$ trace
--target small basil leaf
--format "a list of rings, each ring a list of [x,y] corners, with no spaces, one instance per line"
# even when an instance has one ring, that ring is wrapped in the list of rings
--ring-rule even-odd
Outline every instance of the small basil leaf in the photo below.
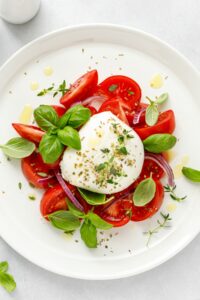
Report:
[[[185,167],[182,168],[182,173],[183,173],[185,177],[194,182],[200,182],[200,170],[196,170],[191,168]]]
[[[53,108],[51,106],[47,105],[40,105],[39,107],[34,110],[34,117],[39,127],[44,130],[47,131],[51,129],[56,129],[58,124],[59,119],[57,114]]]
[[[0,262],[0,272],[7,272],[8,270],[8,262],[6,261],[2,261],[4,262]]]
[[[92,248],[96,248],[97,246],[97,231],[96,227],[92,224],[90,220],[84,220],[84,221],[81,227],[80,232],[82,240],[84,241],[87,247]]]
[[[72,126],[70,127],[76,128],[82,125],[90,119],[91,113],[90,109],[83,107],[85,106],[80,105],[76,105],[68,110],[61,118],[59,122],[59,126],[60,128],[64,128],[67,125]]]
[[[175,145],[177,140],[176,137],[170,134],[153,134],[144,140],[143,143],[145,150],[155,153],[160,153],[166,151],[170,149]]]
[[[71,213],[75,216],[81,218],[85,217],[85,215],[82,211],[78,210],[72,202],[67,199],[66,198],[68,208]]]
[[[159,112],[157,107],[158,106],[153,103],[154,104],[151,104],[147,107],[145,115],[145,120],[147,125],[152,126],[156,124],[158,119],[159,113]]]
[[[60,210],[61,211],[57,211],[49,215],[48,216],[49,219],[52,225],[57,228],[66,231],[71,231],[76,229],[80,226],[80,222],[79,218],[73,215],[70,211]]]
[[[39,145],[39,151],[45,163],[52,163],[56,161],[59,158],[63,151],[64,147],[60,141],[57,136],[53,135],[45,134],[42,138],[42,139]]]
[[[88,204],[93,205],[97,205],[104,204],[106,201],[106,196],[105,194],[101,194],[89,191],[84,189],[78,188],[78,190],[81,195]]]
[[[162,104],[167,101],[169,96],[168,93],[164,93],[160,95],[155,102],[158,104]]]
[[[92,212],[89,212],[88,215],[88,217],[91,222],[95,227],[100,229],[105,230],[109,229],[113,227],[113,225],[107,222],[102,219],[96,214]]]
[[[133,195],[133,201],[135,206],[137,206],[141,207],[146,205],[147,204],[154,198],[156,190],[156,186],[155,181],[151,178],[147,178],[139,183],[135,190],[134,194]]]
[[[9,273],[0,272],[0,285],[2,286],[10,293],[14,291],[16,287],[16,283],[12,275],[8,274]]]
[[[67,126],[63,129],[59,129],[57,135],[58,133],[58,137],[61,143],[74,149],[79,150],[81,149],[81,143],[78,131],[73,128],[69,126]]]
[[[22,158],[27,157],[33,153],[35,149],[35,144],[25,139],[20,137],[16,137],[9,140],[6,144],[2,145],[0,145],[0,147],[4,153],[6,155],[13,158]]]

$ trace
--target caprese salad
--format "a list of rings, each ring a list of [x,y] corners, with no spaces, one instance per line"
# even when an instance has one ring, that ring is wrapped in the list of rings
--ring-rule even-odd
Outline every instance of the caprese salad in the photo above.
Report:
[[[164,197],[164,188],[161,180],[163,176],[167,174],[166,192],[170,192],[175,200],[181,200],[175,196],[175,184],[172,170],[165,158],[165,152],[173,147],[176,143],[176,137],[172,135],[175,129],[175,116],[173,110],[159,112],[162,105],[168,98],[169,94],[165,93],[153,99],[147,97],[148,103],[142,103],[141,98],[141,89],[138,83],[131,78],[119,75],[108,77],[98,85],[98,71],[92,70],[82,76],[67,88],[65,80],[57,89],[54,84],[38,93],[40,97],[48,93],[55,96],[61,92],[60,105],[41,105],[34,110],[34,120],[37,126],[15,123],[11,124],[21,137],[13,138],[1,147],[6,155],[12,157],[20,159],[23,173],[29,183],[36,187],[44,190],[40,205],[41,215],[53,226],[65,232],[72,232],[80,228],[81,238],[90,249],[98,246],[97,229],[105,230],[115,227],[123,226],[131,221],[135,222],[142,221],[153,216],[161,207]]]

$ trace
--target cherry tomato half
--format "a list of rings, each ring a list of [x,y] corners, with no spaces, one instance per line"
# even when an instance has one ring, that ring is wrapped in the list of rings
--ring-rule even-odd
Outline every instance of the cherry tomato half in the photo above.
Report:
[[[136,131],[142,140],[146,139],[149,136],[153,134],[162,133],[173,133],[173,132],[175,128],[175,116],[173,111],[171,110],[167,110],[159,115],[158,121],[155,125],[151,126],[145,125],[143,124],[138,126],[133,126],[135,131]]]
[[[41,158],[40,158],[38,153],[34,152],[31,156],[24,158],[21,160],[21,164],[22,170],[24,175],[31,184],[38,188],[49,188],[49,186],[54,185],[57,181],[53,173],[46,165],[42,163]],[[38,181],[45,178],[45,177],[52,177],[48,179],[43,181]]]
[[[60,103],[62,104],[67,108],[69,108],[72,104],[76,102],[81,101],[92,95],[97,85],[98,79],[98,75],[97,70],[93,70],[87,73],[82,76],[72,84],[69,91],[65,93],[65,94],[62,98],[61,96]]]
[[[134,126],[133,123],[134,118],[135,114],[139,110],[143,108],[146,108],[148,105],[144,103],[140,103],[139,107],[138,107],[137,111],[136,111],[128,112],[130,111],[125,111],[126,115],[127,118],[130,126],[132,127]],[[145,123],[145,111],[141,114],[138,125],[146,124]]]
[[[132,111],[137,109],[139,105],[141,97],[141,91],[140,87],[137,83],[137,82],[130,78],[125,76],[120,75],[116,75],[107,78],[99,85],[103,91],[104,90],[111,98],[116,97],[122,98],[121,99],[122,107],[128,111]]]
[[[12,125],[16,131],[17,131],[20,136],[26,139],[35,143],[39,143],[41,141],[42,137],[45,133],[44,131],[43,131],[39,128],[35,126],[20,124],[22,123],[12,123]]]
[[[160,208],[163,202],[164,196],[164,189],[160,181],[155,181],[156,183],[156,192],[154,197],[152,201],[145,205],[146,206],[141,207],[135,206],[133,203],[132,209],[132,213],[131,220],[134,221],[142,221],[154,215]]]
[[[62,106],[58,105],[51,105],[52,109],[53,107],[59,117],[63,116],[64,113],[65,115],[66,109],[66,108]]]

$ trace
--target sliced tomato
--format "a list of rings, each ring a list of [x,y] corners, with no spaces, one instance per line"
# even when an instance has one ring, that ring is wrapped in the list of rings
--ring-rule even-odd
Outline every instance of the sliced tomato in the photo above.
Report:
[[[64,105],[67,108],[69,108],[73,103],[84,100],[85,99],[93,94],[96,88],[98,80],[98,75],[97,70],[93,70],[87,73],[82,76],[72,84],[69,91],[65,93],[65,95],[60,99],[60,103]]]
[[[173,133],[173,132],[175,128],[175,116],[173,111],[171,110],[167,110],[159,115],[158,121],[155,125],[151,126],[149,126],[145,124],[134,126],[133,126],[135,131],[136,131],[142,140],[146,139],[149,136],[153,134],[162,133]]]
[[[60,118],[63,114],[65,114],[66,110],[66,108],[62,106],[58,105],[51,105],[52,109],[53,107],[54,109]]]
[[[155,162],[149,159],[145,159],[144,162],[142,170],[140,175],[138,179],[137,178],[137,183],[138,183],[143,180],[150,177],[151,175],[154,180],[158,180],[162,178],[164,176],[164,172],[162,168]]]
[[[111,112],[115,115],[121,120],[128,125],[129,125],[128,121],[126,117],[126,115],[123,108],[121,104],[121,99],[115,98],[116,99],[107,100],[102,104],[98,112],[110,111]]]
[[[20,136],[26,139],[35,143],[39,143],[40,142],[42,138],[45,133],[44,131],[43,131],[39,128],[35,126],[27,125],[19,123],[12,123],[12,125],[16,131],[17,131]]]
[[[131,213],[132,209],[132,199],[126,198],[128,199],[122,199],[114,200],[111,202],[104,205],[98,206],[94,211],[103,219],[107,222],[111,224],[115,227],[119,227],[124,225],[128,223],[130,220]]]
[[[97,110],[92,106],[87,106],[87,108],[89,108],[91,112],[91,114],[92,116],[96,114],[97,114]]]
[[[45,165],[47,164],[43,164],[40,158],[38,153],[34,152],[31,156],[24,158],[21,160],[21,164],[22,170],[24,175],[31,184],[38,188],[50,188],[48,187],[56,184],[57,182],[56,178],[53,175],[55,174]],[[45,180],[43,179],[48,178]]]
[[[40,204],[40,209],[41,213],[45,218],[47,215],[59,210],[67,210],[66,195],[62,188],[59,184],[58,184],[53,187],[46,190],[42,197]]]
[[[111,98],[116,97],[114,98],[118,97],[122,99],[122,107],[129,111],[132,111],[137,109],[139,105],[141,97],[141,91],[140,87],[137,82],[130,78],[125,76],[120,75],[116,75],[107,78],[99,85],[103,91],[104,90]]]
[[[148,105],[144,103],[140,103],[140,104],[137,110],[137,111],[133,111],[132,112],[128,111],[125,111],[126,115],[128,121],[130,126],[132,127],[134,126],[133,123],[134,118],[136,113],[138,113],[136,112],[139,111],[143,108],[146,108]],[[142,113],[140,117],[138,125],[145,124],[145,111],[143,112]]]
[[[41,165],[45,166],[47,169],[52,170],[58,169],[60,164],[61,158],[62,156],[57,159],[54,163],[50,164],[45,163],[43,160],[41,155],[39,154],[41,153],[38,153],[38,157],[37,158],[39,163],[41,163]]]
[[[160,208],[163,202],[164,196],[164,189],[160,181],[155,181],[156,183],[156,192],[154,197],[152,201],[145,205],[146,206],[141,207],[135,206],[133,203],[132,209],[132,213],[131,220],[134,221],[142,221],[153,216]]]

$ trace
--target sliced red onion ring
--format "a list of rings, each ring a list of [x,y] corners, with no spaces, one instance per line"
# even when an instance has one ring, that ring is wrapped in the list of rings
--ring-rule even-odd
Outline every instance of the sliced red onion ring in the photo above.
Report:
[[[147,152],[145,154],[145,159],[147,159],[151,160],[155,162],[161,167],[168,177],[168,182],[169,186],[174,187],[175,185],[174,179],[174,175],[172,169],[168,163],[164,158],[163,156],[159,154],[155,154]]]
[[[141,108],[138,112],[137,110],[136,113],[134,115],[133,121],[133,125],[135,125],[139,123],[141,115],[142,115],[142,113],[146,111],[146,108],[145,107]]]
[[[103,103],[106,99],[106,97],[105,96],[95,95],[96,96],[92,96],[88,98],[83,101],[82,102],[83,105],[92,105],[93,103],[94,102],[99,101],[97,102],[101,102]]]
[[[38,181],[36,182],[40,183],[44,183],[50,179],[54,178],[55,176],[56,175],[52,175],[50,176],[38,179]]]
[[[59,183],[63,189],[69,199],[79,210],[84,211],[83,207],[82,206],[76,198],[68,187],[61,175],[59,170],[55,170],[54,172],[57,179]]]

